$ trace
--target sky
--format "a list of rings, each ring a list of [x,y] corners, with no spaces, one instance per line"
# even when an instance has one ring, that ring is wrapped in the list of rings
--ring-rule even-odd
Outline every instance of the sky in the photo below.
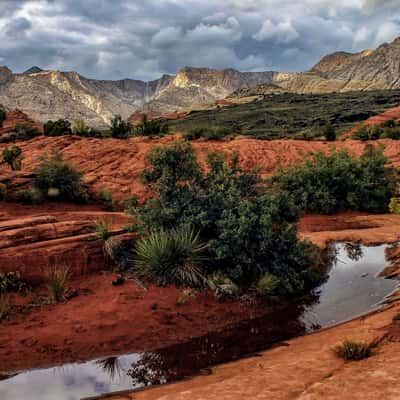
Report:
[[[99,79],[112,79],[133,78],[145,80],[157,79],[163,74],[174,74],[183,66],[218,68],[233,68],[243,71],[306,71],[323,56],[334,51],[348,51],[353,52],[375,47],[400,35],[400,0],[0,0],[0,65],[6,65],[17,73],[36,65],[45,69],[74,70],[87,77]]]

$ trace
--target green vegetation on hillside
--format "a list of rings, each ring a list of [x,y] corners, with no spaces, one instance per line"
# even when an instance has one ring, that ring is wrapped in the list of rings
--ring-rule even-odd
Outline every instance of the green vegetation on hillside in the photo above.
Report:
[[[7,115],[5,109],[0,106],[0,129],[3,125],[4,120],[5,121]]]
[[[382,148],[369,145],[365,149],[362,155],[359,159],[353,157],[346,151],[336,151],[327,156],[322,153],[318,153],[301,164],[281,172],[272,178],[277,190],[286,192],[290,199],[298,205],[304,212],[325,213],[332,213],[350,209],[355,210],[374,212],[387,212],[389,201],[395,195],[397,186],[395,170],[386,166],[387,160],[383,153]]]
[[[389,139],[400,140],[400,126],[398,122],[394,120],[389,120],[379,125],[363,125],[353,134],[352,138],[358,140],[366,141],[371,140],[385,139]]]
[[[137,223],[136,229],[143,235],[134,262],[134,269],[139,272],[139,276],[157,274],[156,280],[165,283],[171,282],[198,285],[204,276],[209,278],[219,272],[229,280],[243,288],[252,287],[267,273],[274,282],[274,293],[284,295],[294,294],[306,290],[316,283],[316,267],[320,261],[320,250],[308,242],[300,241],[297,236],[297,208],[286,193],[269,193],[264,190],[261,179],[256,171],[244,172],[239,166],[236,154],[228,161],[219,153],[209,153],[207,160],[207,173],[200,169],[192,146],[188,143],[176,143],[167,147],[155,147],[148,156],[151,167],[144,172],[143,179],[157,195],[141,206],[130,209]],[[159,267],[163,260],[178,274],[172,278],[171,272]]]
[[[222,126],[236,126],[239,133],[262,139],[284,138],[309,139],[316,137],[323,137],[324,128],[327,124],[331,125],[338,134],[348,130],[357,123],[400,104],[400,90],[381,90],[379,91],[360,91],[341,93],[317,94],[298,94],[290,93],[269,95],[262,99],[248,103],[216,108],[211,110],[193,111],[183,119],[169,122],[170,130],[188,132],[192,129],[202,128],[207,129]]]

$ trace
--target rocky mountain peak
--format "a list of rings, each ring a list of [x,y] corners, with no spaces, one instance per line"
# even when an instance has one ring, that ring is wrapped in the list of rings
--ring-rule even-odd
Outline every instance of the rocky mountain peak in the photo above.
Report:
[[[36,66],[32,66],[32,67],[23,72],[23,74],[27,74],[27,75],[31,74],[35,74],[38,73],[43,72],[43,69],[39,68],[41,67]]]

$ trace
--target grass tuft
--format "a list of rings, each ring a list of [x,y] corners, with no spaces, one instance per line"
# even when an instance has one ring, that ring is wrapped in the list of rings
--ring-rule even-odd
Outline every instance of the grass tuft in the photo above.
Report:
[[[347,339],[343,341],[343,343],[335,347],[334,351],[337,357],[341,358],[348,361],[356,361],[364,359],[369,357],[372,355],[373,345],[363,342],[354,341]]]
[[[48,275],[48,287],[50,298],[56,303],[64,301],[65,299],[67,288],[67,283],[69,279],[70,274],[70,270],[68,266],[64,265],[53,265],[49,268]]]

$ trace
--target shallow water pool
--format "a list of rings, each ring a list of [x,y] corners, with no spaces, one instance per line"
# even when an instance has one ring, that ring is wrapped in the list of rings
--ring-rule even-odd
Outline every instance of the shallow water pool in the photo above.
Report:
[[[227,327],[223,331],[196,338],[186,343],[167,347],[155,352],[137,353],[81,363],[70,364],[44,369],[21,372],[16,375],[0,381],[0,400],[74,400],[116,391],[126,390],[175,380],[200,372],[207,373],[208,366],[242,357],[278,344],[282,341],[324,327],[330,326],[359,316],[380,307],[385,298],[396,289],[397,281],[380,278],[378,274],[387,266],[385,252],[388,245],[373,246],[369,247],[350,243],[339,243],[333,246],[334,259],[328,271],[328,278],[305,302],[294,304],[287,308],[256,319],[247,320]]]

